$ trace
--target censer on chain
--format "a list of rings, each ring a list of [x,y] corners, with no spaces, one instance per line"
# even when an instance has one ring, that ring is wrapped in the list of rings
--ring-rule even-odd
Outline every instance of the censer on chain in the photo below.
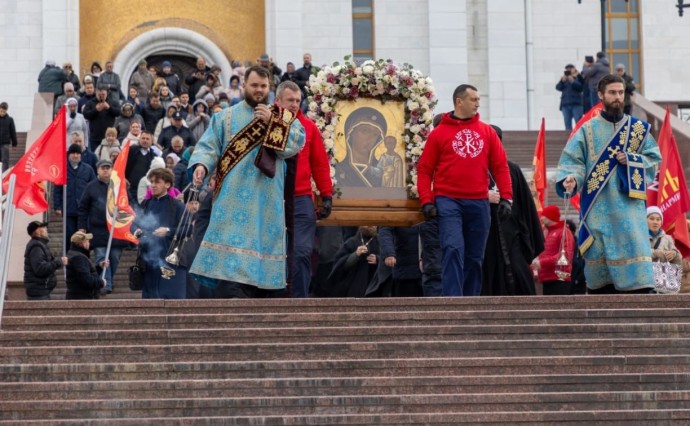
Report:
[[[174,267],[179,266],[179,254],[182,248],[187,241],[193,225],[192,222],[193,213],[185,206],[182,216],[176,230],[175,234],[164,259],[167,264],[160,267],[161,273],[161,277],[168,280],[175,276],[176,272]],[[199,189],[188,186],[185,190],[190,190],[189,202],[199,201]]]
[[[555,274],[561,282],[569,279],[571,275],[567,270],[570,265],[566,252],[566,236],[569,231],[566,219],[570,203],[570,192],[565,192],[565,204],[563,218],[563,230],[560,247],[560,255],[556,262]]]

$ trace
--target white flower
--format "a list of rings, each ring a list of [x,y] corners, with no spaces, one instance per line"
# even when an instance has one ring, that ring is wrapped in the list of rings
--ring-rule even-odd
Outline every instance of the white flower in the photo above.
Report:
[[[334,142],[332,138],[324,138],[324,145],[327,150],[329,150],[333,149],[334,145]]]
[[[335,177],[335,169],[331,164],[330,169],[330,177],[333,178]]]
[[[416,134],[415,134],[412,139],[413,142],[418,144],[422,142],[422,137],[420,135]]]
[[[328,103],[322,103],[321,106],[321,111],[325,113],[333,111],[332,110],[332,109]]]
[[[362,68],[360,67],[356,67],[354,70],[354,74],[358,76],[362,74]],[[358,83],[354,83],[354,78],[353,80],[353,84],[357,84]]]
[[[422,120],[427,123],[433,119],[431,112],[427,110],[422,116]]]
[[[371,65],[366,65],[362,67],[362,72],[367,75],[369,75],[373,73],[374,69],[375,68]]]
[[[312,111],[317,111],[319,107],[319,106],[315,101],[311,101],[309,105],[309,110]]]
[[[327,131],[331,132],[331,133],[335,131],[335,125],[333,124],[328,124],[330,125],[326,125],[324,130]]]
[[[419,104],[416,102],[411,100],[407,102],[407,106],[410,111],[411,111],[415,110],[419,108]]]
[[[416,146],[410,149],[410,153],[415,156],[420,156],[422,151],[421,152],[421,148],[418,146]]]
[[[414,133],[415,134],[419,133],[419,132],[421,129],[421,127],[417,124],[410,126],[410,132]]]
[[[342,94],[344,95],[348,95],[350,93],[350,89],[348,88],[343,88],[342,90]]]

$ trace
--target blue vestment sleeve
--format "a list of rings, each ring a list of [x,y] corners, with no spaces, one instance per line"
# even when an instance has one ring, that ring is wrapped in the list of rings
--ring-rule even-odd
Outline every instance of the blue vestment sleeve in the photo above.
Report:
[[[303,147],[305,142],[305,130],[299,120],[295,119],[291,125],[287,143],[284,151],[276,151],[277,158],[282,158],[284,159],[292,157],[298,154]]]
[[[211,118],[210,124],[196,145],[193,153],[189,161],[188,173],[191,181],[191,175],[198,164],[205,165],[207,172],[207,177],[212,175],[215,170],[218,161],[222,154],[226,141],[224,140],[225,132],[225,126],[230,126],[232,123],[225,123],[225,111],[220,111]]]
[[[582,188],[586,172],[587,151],[587,147],[584,124],[568,142],[561,155],[559,162],[556,180],[556,191],[560,197],[565,197],[565,190],[563,186],[563,181],[571,174],[577,181],[576,193]]]

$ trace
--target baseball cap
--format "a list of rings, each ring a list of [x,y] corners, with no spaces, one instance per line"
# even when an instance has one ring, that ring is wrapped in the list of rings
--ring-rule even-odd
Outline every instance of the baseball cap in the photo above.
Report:
[[[76,231],[71,237],[70,241],[73,243],[80,243],[84,241],[85,240],[90,240],[93,238],[93,234],[89,233],[85,233],[81,231]]]
[[[261,55],[260,58],[261,61],[269,61],[270,59],[269,60],[269,55],[266,53],[265,53]]]
[[[33,234],[36,230],[42,227],[47,227],[48,223],[47,222],[33,221],[27,226],[27,232],[29,235]]]

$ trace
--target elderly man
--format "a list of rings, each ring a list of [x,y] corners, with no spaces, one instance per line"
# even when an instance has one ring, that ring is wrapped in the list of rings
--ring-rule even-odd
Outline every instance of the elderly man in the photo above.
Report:
[[[48,223],[33,221],[27,226],[27,232],[31,238],[27,245],[25,250],[24,267],[24,277],[23,281],[27,296],[27,300],[50,300],[50,294],[57,284],[57,279],[55,274],[56,270],[63,266],[68,265],[68,258],[64,256],[59,258],[54,257],[48,246],[49,240],[48,227]]]
[[[66,282],[67,290],[65,299],[69,300],[90,299],[99,299],[99,291],[105,284],[105,280],[101,278],[96,268],[92,263],[89,257],[90,241],[94,235],[81,231],[77,231],[71,236],[70,240],[71,244],[68,253],[69,262],[67,266]],[[100,270],[107,265],[107,261],[103,261],[99,263]]]
[[[188,127],[183,126],[183,119],[179,111],[175,111],[171,117],[171,125],[163,129],[158,137],[157,144],[164,151],[170,147],[172,139],[176,136],[182,137],[185,146],[195,146],[196,141]]]
[[[132,76],[130,80],[130,85],[136,88],[137,92],[137,96],[141,104],[146,103],[154,83],[154,78],[147,68],[147,61],[143,59],[139,61],[139,65],[137,71]]]
[[[65,104],[67,100],[76,96],[76,92],[73,83],[68,82],[63,85],[64,94],[60,95],[56,100],[54,110],[54,116],[57,114],[61,107]]]
[[[119,104],[120,99],[121,87],[121,83],[120,76],[113,71],[113,61],[108,61],[105,65],[105,70],[100,76],[98,80],[98,86],[107,88],[108,92],[108,100],[110,103]]]
[[[78,100],[73,97],[66,100],[67,107],[67,120],[66,124],[67,134],[67,139],[69,140],[71,135],[76,132],[79,132],[83,135],[88,133],[88,124],[86,120],[82,114],[78,112]]]

